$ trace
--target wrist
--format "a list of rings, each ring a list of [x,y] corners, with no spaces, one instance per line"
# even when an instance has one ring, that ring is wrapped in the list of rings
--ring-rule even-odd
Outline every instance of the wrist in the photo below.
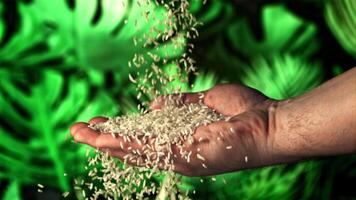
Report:
[[[271,164],[286,163],[296,161],[302,159],[302,156],[297,153],[301,152],[297,149],[301,146],[299,138],[296,137],[290,129],[289,123],[287,122],[288,114],[289,107],[293,104],[293,99],[287,99],[285,100],[278,100],[270,102],[268,106],[268,129],[267,142],[268,148],[270,152]]]

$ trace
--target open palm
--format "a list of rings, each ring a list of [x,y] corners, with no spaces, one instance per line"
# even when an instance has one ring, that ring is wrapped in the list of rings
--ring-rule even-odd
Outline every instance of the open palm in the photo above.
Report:
[[[202,100],[204,104],[229,118],[229,120],[216,122],[203,126],[199,126],[196,130],[193,136],[195,139],[193,145],[187,142],[183,144],[186,151],[192,151],[191,159],[189,163],[184,159],[179,156],[174,157],[175,171],[188,176],[213,175],[233,171],[240,169],[255,167],[266,165],[274,162],[269,142],[269,132],[272,127],[270,125],[270,114],[276,101],[269,99],[259,92],[255,90],[241,85],[231,84],[222,84],[216,86],[209,90],[198,93],[185,93],[180,97],[184,103],[198,103],[203,93],[204,97]],[[71,132],[75,140],[106,151],[111,155],[122,159],[126,154],[130,153],[126,148],[135,149],[142,149],[141,145],[134,141],[128,142],[124,142],[121,137],[114,138],[109,134],[101,134],[89,128],[87,123],[80,122],[71,127]],[[164,105],[164,99],[160,98],[152,103],[151,109],[161,109]],[[107,119],[100,117],[96,117],[89,121],[89,123],[96,123],[105,121]],[[120,148],[120,142],[124,144],[124,149]],[[203,156],[198,160],[197,156]]]

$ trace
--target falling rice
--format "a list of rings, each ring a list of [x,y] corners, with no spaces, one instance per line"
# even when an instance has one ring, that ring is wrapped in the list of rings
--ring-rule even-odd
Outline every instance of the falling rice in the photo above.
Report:
[[[129,185],[118,184],[114,187],[108,185],[104,185],[104,189],[100,190],[97,194],[111,195],[109,191],[116,191],[111,194],[118,194],[122,191],[127,190],[133,193],[120,194],[128,198],[133,194],[135,185],[141,185],[141,182],[147,177],[150,170],[144,167],[134,167],[129,164],[150,167],[155,166],[166,171],[167,174],[174,172],[174,157],[182,157],[187,162],[191,161],[191,152],[186,152],[183,148],[184,142],[192,138],[197,127],[204,122],[209,123],[224,120],[224,116],[215,112],[205,105],[201,103],[189,104],[182,104],[175,102],[166,103],[165,107],[159,110],[154,110],[145,114],[140,114],[116,117],[112,118],[105,122],[90,125],[91,128],[104,134],[115,134],[116,139],[123,140],[119,142],[118,148],[123,148],[123,141],[136,141],[142,148],[136,149],[131,146],[127,147],[127,153],[123,158],[124,163],[128,164],[123,169],[117,166],[114,159],[103,153],[98,153],[95,159],[98,161],[107,168],[101,178],[106,182],[120,183],[122,178],[129,180],[135,184]],[[180,150],[178,155],[173,154],[172,147],[177,146]],[[149,194],[151,189],[148,185],[143,189],[143,193]],[[201,154],[197,153],[197,160],[204,161],[205,159]],[[90,175],[96,177],[99,173],[91,171]],[[174,181],[170,181],[170,187],[176,187]],[[202,168],[207,168],[206,163],[201,163]],[[175,179],[174,175],[169,175],[170,179]],[[158,191],[163,190],[160,187]]]
[[[138,69],[135,74],[129,73],[128,78],[136,87],[137,93],[136,97],[142,104],[138,105],[139,114],[116,117],[111,118],[106,122],[88,125],[89,127],[103,134],[111,134],[118,142],[118,149],[124,150],[123,142],[135,142],[140,146],[139,150],[129,145],[121,162],[105,153],[98,151],[91,158],[88,153],[88,176],[92,179],[92,183],[81,180],[81,185],[87,186],[86,190],[78,186],[86,199],[95,199],[102,197],[109,199],[133,199],[143,199],[147,196],[158,195],[167,191],[181,199],[190,199],[187,194],[180,192],[178,187],[179,179],[173,172],[175,168],[174,163],[175,159],[181,158],[188,162],[193,159],[192,152],[188,152],[183,149],[184,142],[194,143],[193,135],[197,127],[222,120],[226,120],[224,116],[203,105],[204,93],[199,93],[199,103],[185,105],[166,94],[173,93],[181,93],[180,87],[172,88],[167,85],[172,82],[178,81],[184,84],[188,84],[188,74],[198,74],[194,62],[190,55],[195,45],[185,42],[198,37],[197,26],[202,24],[189,12],[189,0],[161,1],[137,0],[137,5],[143,9],[142,15],[147,22],[154,21],[149,31],[140,38],[133,37],[133,46],[145,48],[151,46],[155,48],[161,47],[160,41],[170,41],[177,50],[188,49],[182,56],[171,60],[152,52],[138,51],[128,63],[128,67]],[[166,97],[164,109],[148,111],[146,106],[150,103],[141,100],[147,97],[153,99],[162,94]],[[154,5],[166,8],[166,16],[159,20],[148,8]],[[175,66],[179,73],[174,75],[168,74],[159,66],[163,63]],[[148,182],[153,175],[165,175],[163,183]],[[201,164],[202,168],[207,168],[204,157],[198,153],[196,158]],[[133,24],[137,27],[139,22],[129,22],[130,18],[123,20],[124,24]],[[172,147],[178,147],[179,153],[174,155]],[[102,184],[93,186],[93,182],[100,182]],[[69,192],[62,195],[67,197]],[[167,27],[162,30],[161,25]],[[165,48],[165,52],[172,51]],[[200,143],[204,138],[199,138]],[[122,6],[126,6],[123,1]]]
[[[197,156],[198,159],[205,161],[205,158],[198,153]]]
[[[62,193],[62,195],[65,199],[70,193],[69,192],[66,192]]]

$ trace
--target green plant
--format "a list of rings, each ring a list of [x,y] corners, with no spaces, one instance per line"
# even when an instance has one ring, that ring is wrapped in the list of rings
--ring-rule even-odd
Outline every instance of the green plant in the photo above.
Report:
[[[8,186],[7,185],[6,191],[2,197],[1,199],[4,200],[21,200],[20,189],[20,185],[18,181],[14,180],[12,181],[11,182]]]
[[[352,0],[327,0],[325,4],[325,10],[324,15],[327,23],[329,27],[333,33],[336,38],[342,46],[351,56],[356,57],[356,2]]]
[[[241,66],[243,72],[240,80],[245,84],[261,91],[266,95],[272,98],[279,99],[283,99],[301,94],[320,84],[323,78],[322,68],[316,63],[310,63],[299,57],[295,57],[288,55],[276,55],[269,57],[256,57],[251,59],[250,63]]]
[[[246,67],[245,62],[256,56],[263,56],[267,57],[284,54],[288,54],[292,56],[307,60],[314,57],[318,52],[320,44],[320,40],[317,36],[318,28],[314,23],[304,20],[298,16],[289,11],[284,4],[271,4],[262,7],[261,19],[262,39],[255,38],[253,29],[251,28],[246,16],[238,16],[237,12],[229,19],[229,23],[222,29],[215,36],[201,42],[197,47],[197,59],[199,67],[205,67],[215,72],[214,73],[228,81],[237,81],[237,74],[243,73],[243,68]],[[221,17],[224,18],[222,13],[219,13],[219,16],[214,16],[217,18]]]
[[[309,57],[315,53],[319,48],[319,41],[316,37],[317,29],[316,25],[310,22],[305,21],[292,13],[283,5],[277,4],[273,5],[264,6],[262,12],[262,23],[263,37],[260,41],[254,37],[253,31],[245,18],[236,19],[229,27],[227,33],[229,40],[232,44],[233,47],[243,54],[248,56],[261,55],[271,55],[277,53],[287,53],[301,57]]]
[[[0,164],[1,169],[0,174],[1,179],[6,179],[16,181],[16,184],[34,184],[41,183],[46,186],[59,188],[63,191],[71,189],[71,179],[83,171],[84,159],[84,146],[72,143],[69,134],[69,128],[71,124],[77,121],[87,121],[92,117],[98,115],[108,115],[117,113],[117,105],[110,95],[102,91],[98,91],[94,88],[90,86],[84,77],[76,76],[72,76],[65,78],[61,73],[51,70],[37,71],[33,72],[27,71],[11,71],[7,69],[0,69],[0,118],[2,122],[0,126],[0,157],[2,161]],[[69,176],[64,176],[65,172]]]
[[[231,173],[210,177],[191,178],[185,179],[187,183],[191,187],[191,190],[196,190],[195,198],[198,199],[269,199],[293,199],[299,188],[298,184],[302,173],[309,172],[309,170],[317,170],[315,163],[306,163],[304,164],[299,164],[295,166],[292,165],[286,166],[285,165],[268,167],[257,169]],[[311,183],[316,180],[313,179],[309,181]]]
[[[193,14],[197,17],[198,21],[202,22],[202,26],[199,27],[199,36],[196,40],[203,40],[209,38],[214,37],[222,32],[226,29],[226,26],[229,26],[235,19],[234,11],[233,7],[229,1],[221,0],[208,0],[204,5],[202,0],[192,0],[190,9]]]
[[[134,46],[133,38],[142,38],[149,32],[151,25],[156,21],[147,19],[141,14],[144,12],[149,12],[157,18],[164,18],[165,9],[158,7],[153,4],[149,6],[139,6],[137,0],[123,1],[111,1],[79,0],[74,1],[74,6],[69,5],[69,1],[61,0],[54,0],[49,3],[45,0],[37,0],[28,2],[16,1],[8,2],[8,4],[0,4],[2,9],[9,9],[13,16],[11,16],[19,21],[4,18],[0,19],[0,39],[2,39],[0,54],[0,63],[4,63],[10,67],[43,67],[44,63],[47,63],[64,68],[72,67],[104,69],[116,69],[122,75],[127,76],[128,72],[127,62],[134,57],[134,53],[139,53],[151,51],[165,57],[170,58],[175,56],[181,54],[181,51],[171,51],[167,55],[166,50],[174,48],[171,42],[166,43],[167,49],[160,48],[154,49],[151,47],[142,48],[140,44]],[[12,32],[7,31],[13,26],[19,27]]]
[[[182,93],[183,92],[196,92],[203,91],[209,89],[218,83],[218,77],[214,74],[211,72],[207,72],[201,71],[200,70],[199,75],[193,77],[192,81],[188,81],[191,83],[186,82],[184,83],[178,80],[173,80],[175,81],[169,82],[166,86],[166,88],[171,89],[172,87],[172,90],[168,93],[172,93],[174,88],[181,88]],[[178,74],[178,68],[174,66],[170,65],[164,67],[164,69],[166,74],[173,77]]]

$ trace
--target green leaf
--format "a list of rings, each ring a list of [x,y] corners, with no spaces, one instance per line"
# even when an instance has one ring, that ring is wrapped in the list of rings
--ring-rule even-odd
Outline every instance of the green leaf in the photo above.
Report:
[[[9,39],[0,50],[0,61],[8,66],[29,66],[44,67],[43,63],[55,63],[60,66],[78,66],[83,68],[112,69],[120,70],[120,73],[127,75],[128,69],[127,65],[128,60],[132,59],[135,53],[144,53],[150,51],[157,53],[163,57],[170,58],[181,54],[183,50],[167,51],[174,46],[170,41],[165,44],[168,47],[154,49],[150,47],[142,48],[142,41],[136,47],[133,42],[134,37],[143,39],[155,22],[154,18],[161,19],[164,17],[165,9],[152,3],[148,6],[138,6],[138,0],[114,1],[76,0],[75,5],[73,9],[68,6],[65,0],[55,0],[51,1],[41,0],[34,0],[29,3],[25,3],[21,1],[15,3],[13,14],[18,13],[19,21],[19,29],[12,34]],[[10,28],[12,22],[1,19],[0,22],[2,29]],[[142,13],[149,11],[152,18],[148,22]]]
[[[0,20],[0,39],[2,39],[5,33],[5,25],[3,21],[4,20]],[[1,2],[0,4],[0,13],[1,15],[4,11],[4,6]]]
[[[284,5],[278,4],[271,5],[267,5],[263,7],[262,16],[262,25],[264,37],[261,41],[256,39],[248,23],[246,18],[236,19],[236,22],[231,24],[228,28],[228,36],[232,46],[240,52],[247,56],[262,55],[269,55],[277,53],[287,53],[304,57],[308,57],[314,54],[319,48],[319,40],[316,38],[317,28],[313,23],[307,22],[291,13]]]
[[[217,84],[218,83],[218,79],[216,75],[211,72],[204,72],[206,73],[202,73],[195,77],[195,79],[193,82],[193,87],[189,89],[189,92],[198,92],[207,90],[211,88]]]
[[[241,67],[244,72],[241,77],[241,82],[262,92],[269,97],[277,99],[283,99],[299,95],[320,84],[323,77],[322,68],[316,63],[308,63],[303,58],[286,55],[276,55],[268,58],[262,57],[256,57],[252,59],[250,64],[246,64]]]
[[[2,198],[2,200],[21,200],[20,189],[20,184],[16,181],[12,181],[7,187]]]
[[[317,174],[318,165],[313,162],[304,163],[295,165],[287,165],[273,166],[257,169],[247,170],[219,175],[213,177],[217,180],[213,182],[212,177],[183,177],[183,181],[185,186],[191,190],[195,189],[196,193],[193,199],[252,199],[283,199],[287,200],[292,199],[301,186],[297,185],[300,183],[300,178],[306,173]],[[311,185],[316,181],[318,177],[308,176],[309,178],[304,184]],[[308,197],[308,194],[303,196]]]
[[[175,91],[173,90],[180,87],[182,92],[198,92],[210,89],[212,87],[217,84],[218,80],[216,76],[211,72],[201,72],[198,76],[194,76],[194,80],[193,78],[191,86],[190,84],[186,82],[184,83],[177,79],[168,83],[165,88],[168,92],[169,93],[171,93]],[[165,73],[171,77],[175,77],[177,76],[179,72],[179,68],[175,65],[168,65],[164,67],[164,69]]]
[[[212,37],[215,35],[219,34],[226,29],[229,24],[237,18],[234,14],[234,9],[231,3],[219,0],[210,0],[203,4],[203,0],[191,0],[190,2],[191,4],[190,11],[197,17],[198,21],[203,23],[203,25],[199,27],[199,36],[196,40],[203,40]]]
[[[69,189],[69,177],[83,171],[83,167],[85,159],[84,154],[84,145],[79,145],[72,143],[69,135],[69,127],[74,123],[78,121],[86,121],[97,115],[112,115],[116,114],[119,108],[109,95],[105,92],[99,91],[89,85],[85,77],[73,75],[65,78],[61,73],[52,70],[36,71],[35,74],[22,71],[13,71],[2,69],[0,72],[0,119],[3,123],[0,127],[0,149],[2,149],[0,156],[1,160],[0,167],[5,170],[5,178],[17,180],[19,183],[32,184],[42,183],[61,188],[64,191]],[[19,79],[19,77],[35,77],[35,83],[25,79]],[[65,177],[64,172],[70,175]]]
[[[329,27],[333,33],[336,38],[342,46],[351,56],[356,57],[356,1],[352,0],[328,0],[325,4],[325,10],[324,15],[327,23]]]

